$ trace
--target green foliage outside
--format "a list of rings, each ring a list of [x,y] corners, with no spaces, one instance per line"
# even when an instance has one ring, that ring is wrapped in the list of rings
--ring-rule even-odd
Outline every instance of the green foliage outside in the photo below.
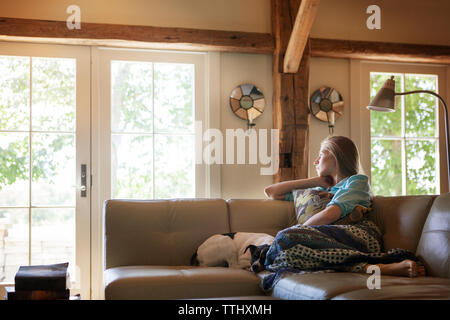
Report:
[[[75,127],[75,61],[70,59],[54,59],[0,56],[0,130],[5,130],[0,135],[0,206],[29,206],[28,189],[18,190],[18,185],[28,184],[30,177],[30,138],[32,142],[31,169],[31,181],[35,184],[45,181],[48,186],[54,184],[54,179],[63,164],[74,160],[74,134],[65,134],[51,133],[57,131],[73,131]],[[46,220],[56,218],[54,210],[46,210],[42,209],[32,216],[33,223],[39,223]],[[30,62],[32,66],[32,98],[33,108],[30,108]],[[30,136],[30,117],[32,113],[32,131],[38,130],[42,133],[34,133]],[[0,218],[5,217],[8,210],[0,208]],[[36,190],[36,195],[42,190]],[[72,146],[72,150],[66,146]]]

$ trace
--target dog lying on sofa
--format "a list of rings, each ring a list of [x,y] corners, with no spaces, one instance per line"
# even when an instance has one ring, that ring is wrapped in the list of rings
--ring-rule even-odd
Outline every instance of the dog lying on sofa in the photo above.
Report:
[[[262,233],[234,232],[236,233],[217,234],[210,237],[202,243],[194,254],[191,259],[191,265],[214,267],[220,266],[225,267],[245,269],[257,272],[261,271],[264,266],[265,254],[275,238],[268,234]]]

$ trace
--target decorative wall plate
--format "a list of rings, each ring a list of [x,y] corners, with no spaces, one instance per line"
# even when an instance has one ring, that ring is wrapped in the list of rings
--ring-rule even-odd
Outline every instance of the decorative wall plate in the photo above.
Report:
[[[264,112],[265,103],[264,96],[258,88],[251,84],[242,84],[233,89],[230,96],[230,106],[233,112],[237,116],[241,119],[247,120],[249,126],[253,126],[255,124],[252,122]]]
[[[333,88],[327,87],[321,87],[312,94],[310,100],[310,110],[313,116],[322,121],[328,122],[331,134],[332,134],[335,120],[339,118],[343,113],[344,106],[344,102],[341,95],[338,91]]]

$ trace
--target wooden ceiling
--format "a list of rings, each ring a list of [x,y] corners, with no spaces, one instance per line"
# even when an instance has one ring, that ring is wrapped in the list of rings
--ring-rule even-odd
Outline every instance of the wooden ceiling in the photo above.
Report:
[[[80,30],[68,30],[65,21],[57,21],[9,18],[0,18],[0,40],[81,45],[96,45],[116,47],[210,51],[272,54],[275,49],[275,40],[273,34],[180,28],[170,28],[146,26],[124,25],[89,23],[83,23]],[[358,41],[309,38],[311,47],[311,57],[322,57],[379,60],[397,62],[409,62],[450,64],[450,47],[446,46]],[[319,2],[318,0],[303,0],[305,10],[300,6],[290,38],[283,63],[284,72],[292,72],[296,70],[300,61]]]

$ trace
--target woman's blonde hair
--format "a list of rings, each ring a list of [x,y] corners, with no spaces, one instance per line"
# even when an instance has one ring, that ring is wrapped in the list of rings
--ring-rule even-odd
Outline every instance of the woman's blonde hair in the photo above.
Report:
[[[346,137],[342,136],[330,136],[321,142],[321,148],[327,151],[333,155],[336,161],[340,174],[346,177],[354,175],[360,172],[361,168],[360,161],[359,152],[357,147],[352,140]]]

